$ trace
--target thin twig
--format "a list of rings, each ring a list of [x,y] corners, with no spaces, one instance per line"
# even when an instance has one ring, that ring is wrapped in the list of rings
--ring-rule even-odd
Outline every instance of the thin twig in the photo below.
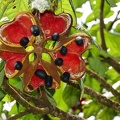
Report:
[[[112,108],[116,110],[120,111],[120,104],[114,101],[107,98],[101,94],[97,92],[96,92],[92,89],[86,86],[84,86],[84,92],[94,98],[99,102],[104,105],[110,108]],[[76,88],[80,90],[80,87],[76,81],[71,81],[67,84],[69,84]]]
[[[29,114],[30,112],[29,113],[26,109],[25,111],[19,113],[7,119],[8,120],[15,120],[24,116],[25,115]]]
[[[112,23],[110,25],[107,30],[110,31],[112,28],[114,24],[118,19],[118,18],[120,11],[118,11],[116,16]]]
[[[101,0],[100,9],[100,33],[102,45],[101,44],[102,49],[106,51],[107,49],[105,41],[104,32],[104,24],[103,15],[104,5],[104,1],[106,0]]]
[[[116,90],[108,83],[106,81],[103,77],[101,77],[95,72],[91,70],[86,68],[86,72],[92,77],[94,78],[99,82],[100,82],[102,86],[112,93],[116,98],[118,98],[119,101],[120,99],[120,93]]]

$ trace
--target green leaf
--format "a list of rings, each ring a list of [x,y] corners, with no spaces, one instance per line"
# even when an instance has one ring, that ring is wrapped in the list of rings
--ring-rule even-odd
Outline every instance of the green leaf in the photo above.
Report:
[[[63,98],[66,103],[69,107],[73,107],[75,104],[76,106],[76,104],[80,99],[80,91],[73,87],[69,85],[67,85],[64,90],[63,93]]]
[[[82,4],[86,2],[86,0],[72,0],[75,8],[78,8],[82,6]]]
[[[100,92],[102,88],[101,88],[100,84],[101,85],[96,79],[92,78],[87,74],[84,82],[84,85],[88,86],[98,92]]]
[[[76,14],[77,18],[82,16],[84,14],[82,12],[78,11],[76,11]]]
[[[1,100],[4,102],[10,102],[11,100],[11,98],[7,93],[4,98]]]
[[[120,58],[119,50],[120,52],[120,45],[119,47],[120,43],[120,39],[119,41],[120,35],[112,33],[109,32],[105,30],[104,32],[105,36],[106,44],[109,49],[110,49],[109,52],[111,54],[115,56],[119,56]]]
[[[94,101],[91,101],[91,102],[85,105],[84,106],[83,113],[84,111],[84,117],[87,118],[93,115],[96,116],[99,111],[100,111],[101,105]],[[109,120],[111,119],[107,119],[105,120]]]
[[[0,101],[0,115],[1,115],[3,108],[3,103],[4,102]]]
[[[15,16],[16,15],[20,12],[25,11],[30,11],[30,8],[29,8],[27,0],[21,0],[23,1],[19,0],[4,0],[6,1],[1,1],[0,6],[1,4],[0,11],[3,11],[1,12],[0,13],[0,19],[6,17],[8,17],[9,20],[12,20]]]
[[[4,79],[5,73],[4,74],[4,70],[3,68],[0,72],[0,86],[1,86]]]
[[[87,16],[86,21],[87,23],[92,21],[93,19],[94,21],[96,17],[95,16],[93,12],[91,13]]]
[[[1,0],[0,3],[0,20],[2,18],[7,8],[12,1],[13,0],[3,0],[5,1]]]
[[[73,7],[69,1],[70,0],[62,0],[60,1],[59,1],[57,10],[56,11],[55,10],[56,14],[63,13],[63,12],[68,13],[72,16],[73,22],[73,26],[75,26],[77,21],[74,9],[73,8]]]
[[[68,107],[63,98],[63,91],[66,84],[62,82],[61,81],[60,88],[58,89],[56,89],[56,91],[54,95],[55,96],[53,96],[56,101],[57,105],[57,107],[64,111],[68,111],[69,108]]]
[[[120,23],[118,23],[116,27],[115,26],[114,31],[119,33],[120,31]]]
[[[55,106],[57,106],[57,104],[55,100],[51,94],[51,93],[46,90],[47,91],[47,95],[49,102]]]
[[[105,18],[108,18],[114,14],[114,11],[109,11],[107,15],[106,14]]]
[[[99,74],[99,75],[104,77],[105,75],[106,69],[102,62],[100,60],[97,56],[93,55],[93,57],[91,57],[87,60],[89,60],[90,67]]]
[[[20,77],[16,77],[18,78],[10,78],[9,80],[9,84],[10,84],[20,90],[23,91],[23,86],[22,81]]]
[[[108,4],[112,7],[115,7],[116,6],[115,1],[116,0],[106,0]]]
[[[0,101],[5,97],[6,93],[0,88]]]
[[[98,119],[107,120],[112,120],[114,117],[116,113],[117,115],[117,112],[115,110],[108,108],[105,107],[104,109],[100,111],[100,112],[97,116]]]
[[[15,104],[11,107],[13,108],[9,111],[9,115],[19,114],[18,113],[17,105]]]
[[[22,117],[22,120],[40,120],[35,118],[37,117],[35,117],[32,113],[30,114],[25,115],[27,116]]]

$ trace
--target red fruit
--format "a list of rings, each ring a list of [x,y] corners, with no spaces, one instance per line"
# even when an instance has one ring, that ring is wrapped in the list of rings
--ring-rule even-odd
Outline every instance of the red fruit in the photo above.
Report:
[[[45,11],[44,13],[40,14],[35,14],[35,17],[31,14],[27,12],[20,13],[20,14],[16,16],[14,20],[8,23],[4,24],[0,27],[0,40],[3,44],[0,44],[0,58],[1,58],[6,61],[5,69],[5,73],[8,78],[18,77],[19,75],[23,74],[23,85],[25,90],[28,91],[32,91],[36,89],[41,85],[45,85],[46,87],[59,88],[60,84],[60,79],[63,78],[65,82],[68,78],[73,80],[73,79],[77,80],[79,78],[84,74],[85,70],[85,64],[81,57],[81,54],[88,48],[90,41],[89,37],[87,35],[79,33],[69,36],[69,32],[71,27],[72,21],[71,16],[68,14],[64,13],[57,15],[50,11]],[[55,40],[56,44],[54,48],[52,49],[47,49],[46,44],[48,45],[50,39]],[[49,62],[44,59],[43,54],[44,53],[50,55],[50,60]],[[80,36],[83,40],[82,43],[78,40],[75,44],[75,39]],[[34,48],[30,50],[26,50],[25,47],[30,45]],[[27,42],[25,41],[21,41],[22,38],[28,38]],[[56,35],[53,33],[57,33],[58,36],[54,36]],[[63,46],[63,50],[59,50]],[[37,69],[41,69],[37,72],[36,71]],[[34,30],[33,28],[38,28]],[[38,22],[40,23],[38,25],[37,22]],[[38,21],[36,22],[36,20],[40,20]],[[33,59],[30,58],[33,57]],[[39,35],[40,32],[40,37]],[[54,61],[57,60],[56,62]],[[63,74],[66,73],[68,74]],[[44,81],[46,80],[47,82]]]
[[[2,25],[0,29],[1,33],[0,36],[2,40],[2,42],[5,42],[3,43],[8,44],[13,43],[13,45],[15,44],[19,44],[21,39],[24,37],[28,37],[29,40],[33,39],[33,37],[31,33],[30,29],[32,25],[36,24],[35,20],[34,20],[32,15],[29,13],[24,12],[16,16],[14,20],[13,21]]]
[[[65,32],[67,28],[71,25],[71,20],[70,16],[69,16],[66,14],[62,14],[56,15],[51,11],[45,11],[44,13],[40,14],[40,24],[43,29],[44,32],[46,37],[50,37],[52,34],[56,32],[60,34],[61,33]],[[68,19],[69,21],[70,22],[67,21]]]
[[[0,58],[1,58],[6,61],[9,59],[11,59],[15,54],[16,56],[16,53],[8,52],[0,52]]]
[[[74,79],[75,79],[82,76],[84,74],[85,68],[85,64],[83,60],[76,54],[70,53],[71,52],[68,53],[64,56],[59,53],[61,52],[58,52],[55,56],[58,58],[62,58],[63,60],[63,65],[60,67],[64,70],[62,71],[69,72],[73,80]]]
[[[15,71],[15,70],[14,66],[16,61],[21,61],[22,64],[22,61],[25,55],[21,54],[14,54],[14,56],[13,56],[9,59],[7,61],[5,67],[5,71],[8,76],[11,76]]]
[[[31,79],[30,83],[29,83],[28,87],[29,91],[31,89],[32,91],[32,87],[34,89],[36,89],[40,86],[45,84],[45,79],[39,77],[34,74],[32,78]],[[44,68],[40,65],[38,65],[36,69],[36,70],[40,69],[38,70],[43,70],[44,72]],[[52,84],[52,88],[55,88],[56,86],[54,82]],[[29,89],[29,87],[30,87],[30,88]]]

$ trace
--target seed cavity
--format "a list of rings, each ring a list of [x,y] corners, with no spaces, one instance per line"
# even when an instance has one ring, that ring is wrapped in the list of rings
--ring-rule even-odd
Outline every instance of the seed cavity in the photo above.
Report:
[[[34,36],[38,36],[40,33],[39,27],[37,25],[33,25],[31,28],[31,32]]]
[[[78,46],[79,46],[83,45],[83,41],[82,37],[78,36],[78,38],[77,36],[75,41]]]
[[[53,80],[52,76],[47,75],[46,79],[45,80],[45,86],[48,87],[52,87]]]
[[[58,41],[59,37],[60,37],[59,33],[56,32],[52,34],[51,39],[54,41]]]
[[[45,71],[40,69],[38,69],[35,71],[35,75],[40,78],[45,79],[47,75]]]
[[[60,77],[63,82],[69,82],[70,80],[70,73],[69,72],[65,72],[60,76],[62,77]]]
[[[27,37],[23,37],[20,41],[20,45],[24,47],[26,47],[29,42],[29,39]]]
[[[55,65],[59,66],[63,65],[63,59],[61,58],[56,58],[54,62],[55,64]]]
[[[28,89],[31,90],[33,90],[34,89],[32,85],[28,85]]]
[[[68,49],[64,46],[62,46],[60,50],[60,52],[62,55],[66,55],[68,51]]]
[[[23,66],[23,65],[20,61],[16,61],[14,65],[14,68],[17,70],[21,70]]]

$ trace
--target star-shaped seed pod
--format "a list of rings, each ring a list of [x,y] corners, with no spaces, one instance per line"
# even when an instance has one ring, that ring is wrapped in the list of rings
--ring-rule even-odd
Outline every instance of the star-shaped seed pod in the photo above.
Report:
[[[82,33],[78,33],[71,35],[69,35],[72,23],[72,19],[70,15],[66,13],[62,13],[58,15],[56,15],[51,11],[45,11],[45,12],[41,14],[37,12],[35,15],[32,14],[28,12],[23,12],[18,14],[14,19],[14,20],[8,23],[4,24],[0,27],[0,40],[2,44],[0,46],[0,58],[1,58],[6,61],[6,63],[4,68],[6,77],[10,78],[17,77],[21,75],[23,79],[23,84],[25,92],[26,91],[32,91],[38,88],[39,86],[44,85],[47,87],[55,88],[59,88],[60,84],[60,79],[67,83],[70,79],[72,80],[76,80],[81,77],[82,77],[85,71],[85,64],[81,56],[83,52],[85,52],[89,47],[90,43],[90,39],[87,35]]]

